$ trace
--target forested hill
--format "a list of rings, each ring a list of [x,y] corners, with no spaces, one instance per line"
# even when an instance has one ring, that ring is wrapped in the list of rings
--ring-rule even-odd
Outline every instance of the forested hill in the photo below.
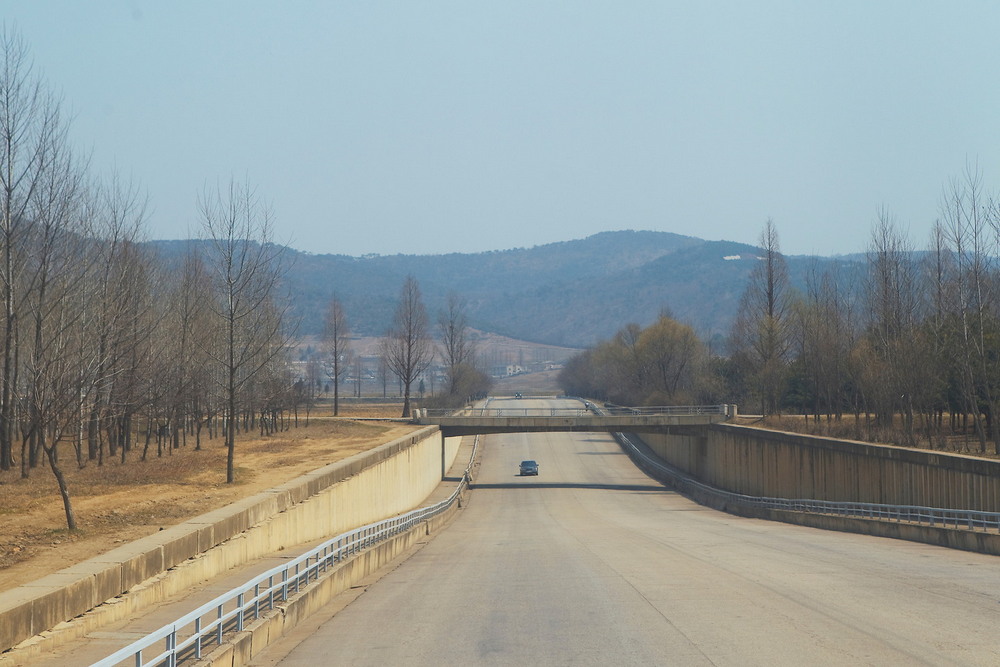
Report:
[[[291,265],[285,279],[292,298],[295,317],[301,317],[300,334],[320,333],[326,304],[335,293],[343,304],[353,332],[378,336],[386,332],[402,282],[410,273],[417,278],[432,321],[451,291],[467,298],[470,322],[476,328],[536,342],[583,347],[610,336],[629,321],[647,325],[665,308],[677,319],[692,325],[705,338],[727,331],[759,251],[752,246],[729,242],[714,242],[665,232],[619,231],[600,233],[587,238],[532,247],[470,254],[366,256],[321,255],[289,250]],[[793,284],[801,287],[809,270],[835,261],[855,265],[851,260],[810,257],[787,257]],[[150,242],[164,256],[175,258],[188,243],[179,241]]]

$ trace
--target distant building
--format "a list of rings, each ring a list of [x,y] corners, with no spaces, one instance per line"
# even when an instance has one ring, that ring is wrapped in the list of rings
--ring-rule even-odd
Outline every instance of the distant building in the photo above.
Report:
[[[493,366],[490,372],[493,377],[508,377],[520,374],[526,372],[526,368],[517,364],[506,364],[508,365]]]

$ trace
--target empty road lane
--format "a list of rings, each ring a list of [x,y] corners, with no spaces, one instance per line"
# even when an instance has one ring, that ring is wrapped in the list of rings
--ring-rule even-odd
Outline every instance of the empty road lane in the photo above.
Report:
[[[482,464],[472,498],[451,526],[305,639],[290,637],[268,650],[254,665],[628,664],[671,665],[830,665],[1000,664],[1000,559],[924,545],[735,517],[698,506],[644,476],[605,434],[541,433],[484,437]],[[538,461],[539,476],[518,476],[518,463],[525,458]],[[517,405],[540,408],[541,402],[523,398]]]

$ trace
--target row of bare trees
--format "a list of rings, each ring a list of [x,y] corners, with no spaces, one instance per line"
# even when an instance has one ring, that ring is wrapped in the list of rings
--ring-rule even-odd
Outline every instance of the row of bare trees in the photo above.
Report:
[[[437,331],[433,331],[417,279],[408,275],[402,284],[391,326],[379,342],[380,374],[385,382],[391,374],[398,380],[404,402],[401,416],[410,417],[413,386],[438,358],[445,368],[446,385],[440,394],[430,399],[431,403],[450,406],[464,401],[467,397],[487,392],[492,381],[477,362],[465,302],[457,293],[449,295],[445,308],[437,314]],[[344,306],[335,296],[328,305],[324,328],[321,364],[332,385],[334,416],[339,414],[340,385],[349,369],[359,360],[350,345],[350,332]],[[361,370],[355,364],[355,369],[360,377]]]
[[[141,242],[147,204],[137,185],[115,176],[99,182],[89,175],[87,160],[72,152],[60,104],[31,66],[26,45],[16,33],[5,29],[0,34],[0,292],[3,304],[0,314],[0,471],[18,470],[25,478],[45,459],[57,480],[70,530],[77,526],[63,469],[65,453],[72,453],[76,465],[102,464],[112,456],[124,463],[142,442],[142,459],[155,439],[159,456],[183,444],[190,434],[200,447],[202,429],[208,427],[210,437],[221,431],[229,448],[228,481],[233,481],[234,433],[246,428],[274,429],[290,388],[282,310],[274,296],[281,270],[280,248],[270,242],[270,214],[248,185],[235,184],[203,194],[199,209],[207,241],[201,255],[193,248],[182,261],[162,262]]]
[[[985,193],[979,168],[969,166],[961,177],[950,182],[942,195],[941,211],[925,250],[917,251],[890,212],[879,210],[862,271],[853,271],[843,265],[809,275],[803,294],[792,292],[780,253],[768,254],[769,243],[777,251],[776,235],[769,223],[761,239],[765,254],[750,284],[732,335],[733,389],[767,415],[790,409],[834,421],[851,412],[865,425],[864,437],[888,436],[908,445],[947,446],[950,435],[972,435],[960,440],[960,448],[983,452],[1000,444],[1000,260],[1000,200]],[[775,294],[773,310],[765,306],[763,294]]]
[[[728,356],[709,357],[696,341],[687,346],[688,367],[683,369],[662,350],[682,350],[691,332],[666,317],[645,329],[629,324],[613,338],[571,361],[562,377],[565,390],[620,402],[643,403],[679,402],[691,398],[740,403],[744,412],[771,414],[793,411],[835,423],[852,414],[853,436],[982,452],[1000,449],[1000,199],[985,193],[979,169],[971,167],[944,189],[940,215],[925,251],[917,251],[888,210],[878,211],[864,262],[832,262],[808,272],[801,289],[793,289],[774,223],[768,220],[760,236],[760,255],[751,273],[729,336]]]

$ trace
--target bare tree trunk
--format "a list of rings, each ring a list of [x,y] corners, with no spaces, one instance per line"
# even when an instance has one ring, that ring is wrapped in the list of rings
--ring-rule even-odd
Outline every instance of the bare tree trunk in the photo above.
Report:
[[[52,472],[57,481],[59,491],[63,504],[67,526],[70,531],[77,530],[77,523],[65,477],[57,462],[56,441],[50,446],[45,447],[45,452]]]
[[[342,304],[337,298],[333,298],[329,304],[325,321],[323,341],[326,349],[328,374],[333,384],[333,416],[339,416],[339,396],[340,380],[345,370],[345,365],[349,366],[348,357],[350,351],[349,346],[349,330]]]

